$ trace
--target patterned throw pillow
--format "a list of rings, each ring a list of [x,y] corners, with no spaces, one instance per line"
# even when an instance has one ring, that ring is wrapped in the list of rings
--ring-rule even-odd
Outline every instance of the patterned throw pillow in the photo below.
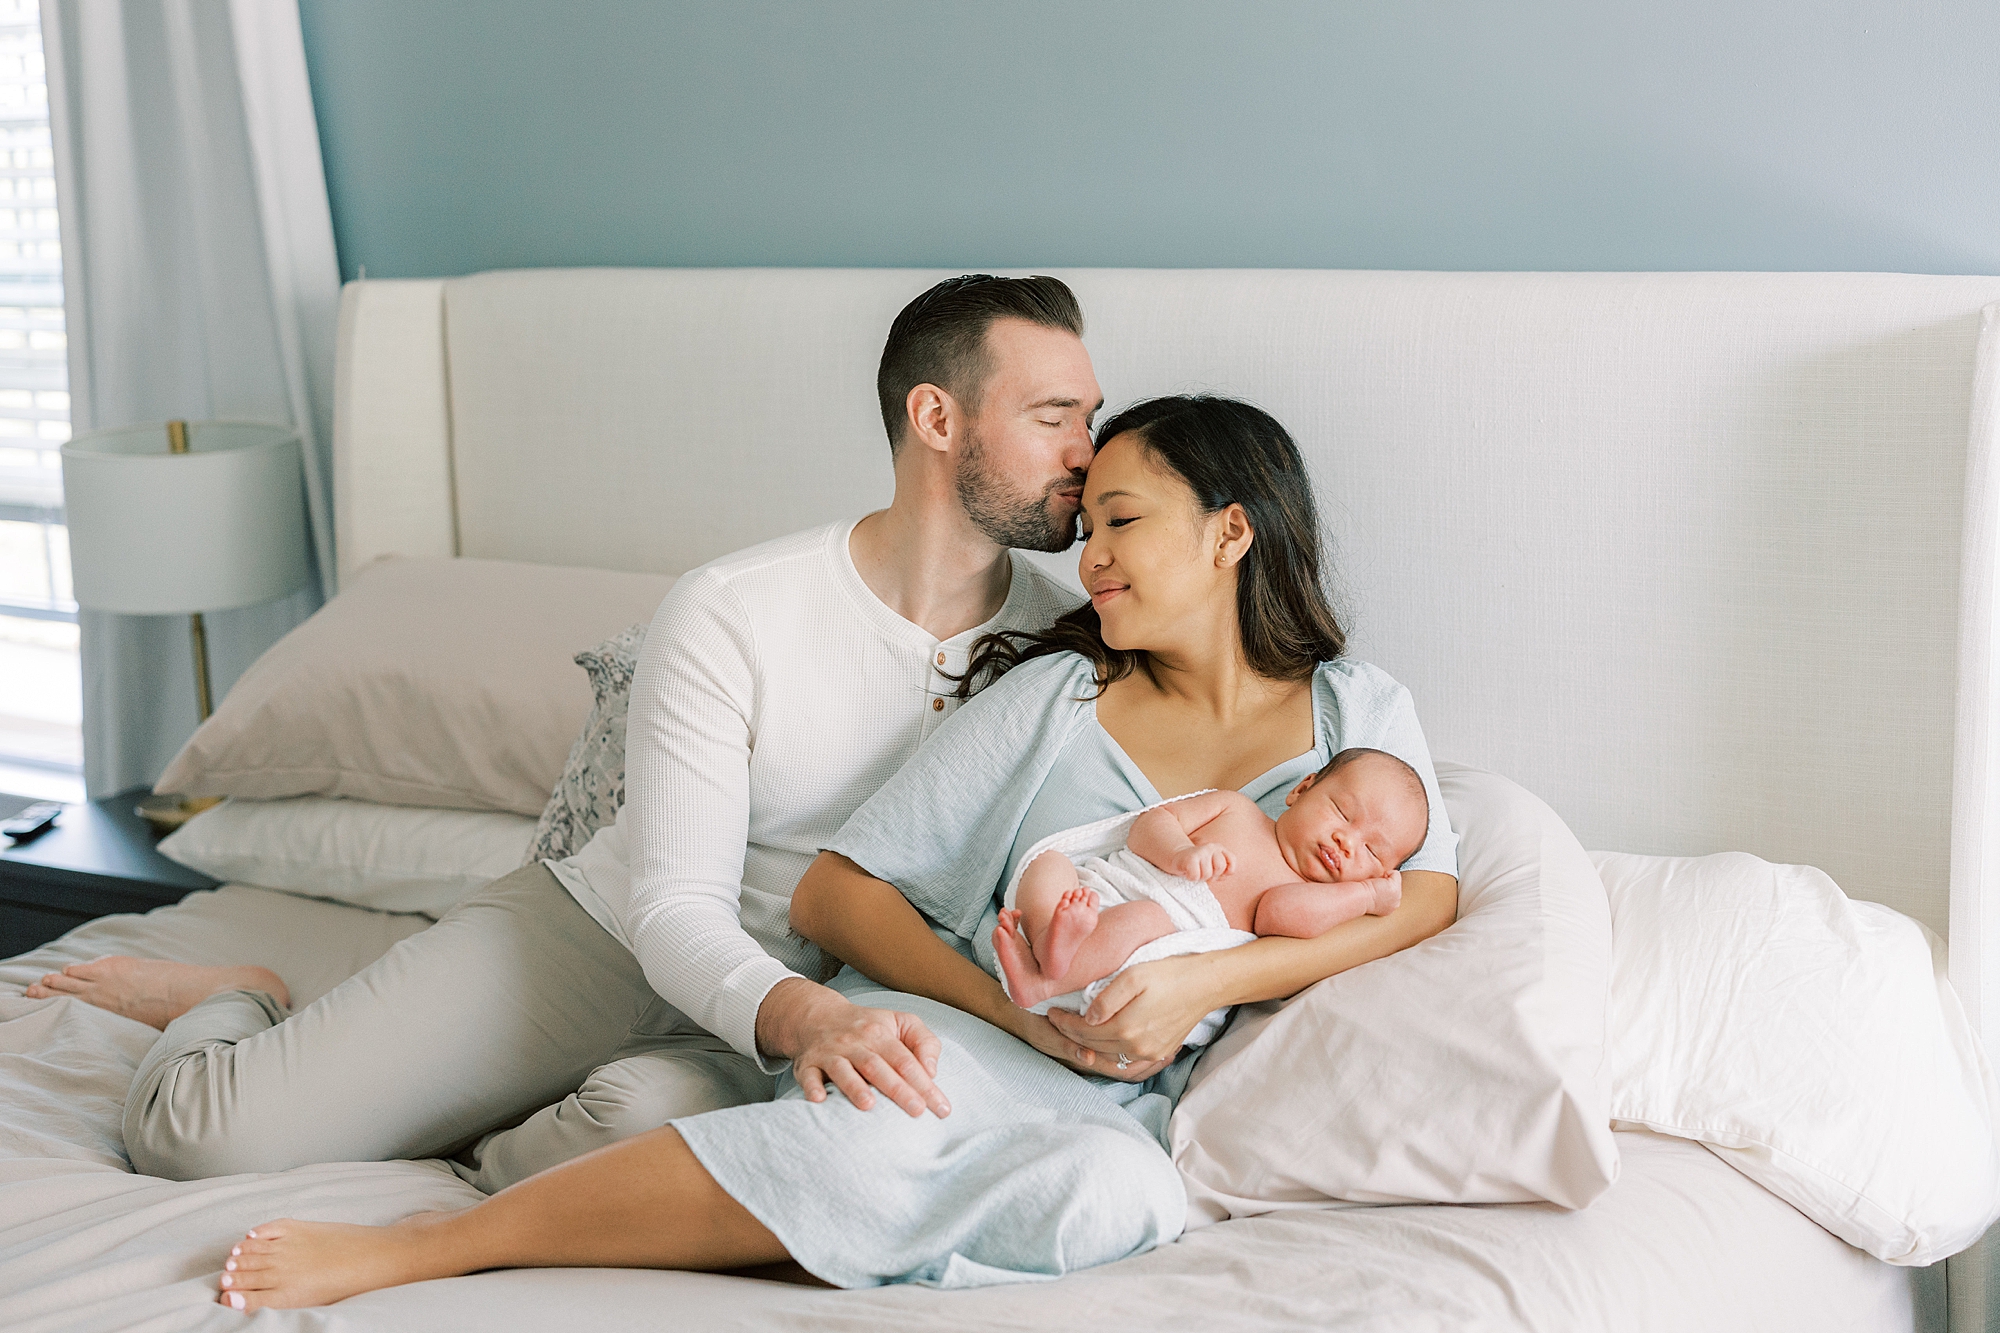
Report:
[[[547,859],[562,860],[581,850],[599,828],[613,822],[624,799],[626,728],[631,684],[648,626],[642,622],[575,656],[574,661],[587,672],[596,701],[569,753],[565,767],[542,814],[524,865]]]

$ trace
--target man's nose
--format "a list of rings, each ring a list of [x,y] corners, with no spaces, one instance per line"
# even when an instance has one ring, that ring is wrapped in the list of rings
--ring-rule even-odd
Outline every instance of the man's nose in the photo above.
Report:
[[[1088,426],[1079,424],[1072,434],[1065,455],[1065,463],[1080,479],[1094,457],[1091,434]]]

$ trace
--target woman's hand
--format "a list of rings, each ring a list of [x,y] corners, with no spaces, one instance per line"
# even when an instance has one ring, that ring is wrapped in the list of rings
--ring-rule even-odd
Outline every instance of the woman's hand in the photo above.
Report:
[[[860,1110],[872,1110],[877,1089],[914,1119],[927,1108],[940,1118],[950,1115],[950,1103],[934,1081],[941,1043],[916,1016],[902,1012],[858,1006],[828,988],[799,978],[787,978],[769,991],[757,1016],[758,1045],[769,1054],[791,1056],[795,1076],[809,1101],[824,1102],[828,1079]]]
[[[1052,1010],[1049,1019],[1066,1041],[1095,1053],[1095,1071],[1122,1078],[1142,1066],[1155,1071],[1173,1060],[1190,1031],[1217,1005],[1203,984],[1204,954],[1166,958],[1134,966],[1117,975],[1081,1016]],[[1114,1059],[1123,1054],[1133,1062],[1127,1070],[1117,1070]]]
[[[1066,1037],[1049,1018],[1015,1008],[1010,1032],[1044,1054],[1079,1072],[1130,1082],[1141,1082],[1158,1072],[1172,1059],[1148,1061],[1133,1060],[1121,1069],[1116,1063],[1115,1054],[1110,1057],[1100,1056],[1097,1052]],[[1050,1011],[1065,1018],[1076,1017],[1063,1011]]]

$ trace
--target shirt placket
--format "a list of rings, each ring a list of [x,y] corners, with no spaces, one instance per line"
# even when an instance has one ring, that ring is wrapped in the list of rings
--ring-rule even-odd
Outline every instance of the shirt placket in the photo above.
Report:
[[[927,739],[956,708],[959,702],[956,696],[957,682],[945,674],[961,672],[963,653],[939,643],[932,646],[927,664],[924,714],[922,736]]]

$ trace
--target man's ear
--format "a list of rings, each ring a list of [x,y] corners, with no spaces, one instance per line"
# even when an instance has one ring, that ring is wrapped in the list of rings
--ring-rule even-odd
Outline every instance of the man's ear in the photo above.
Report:
[[[1285,805],[1291,809],[1295,802],[1314,786],[1318,777],[1318,772],[1306,774],[1287,794],[1285,798]]]
[[[1216,531],[1217,535],[1216,563],[1219,568],[1228,568],[1239,562],[1248,551],[1254,540],[1254,530],[1251,526],[1246,512],[1240,503],[1232,503],[1217,515]]]
[[[913,387],[906,398],[906,416],[910,440],[935,452],[946,453],[962,434],[961,409],[949,392],[935,385],[924,383]]]

